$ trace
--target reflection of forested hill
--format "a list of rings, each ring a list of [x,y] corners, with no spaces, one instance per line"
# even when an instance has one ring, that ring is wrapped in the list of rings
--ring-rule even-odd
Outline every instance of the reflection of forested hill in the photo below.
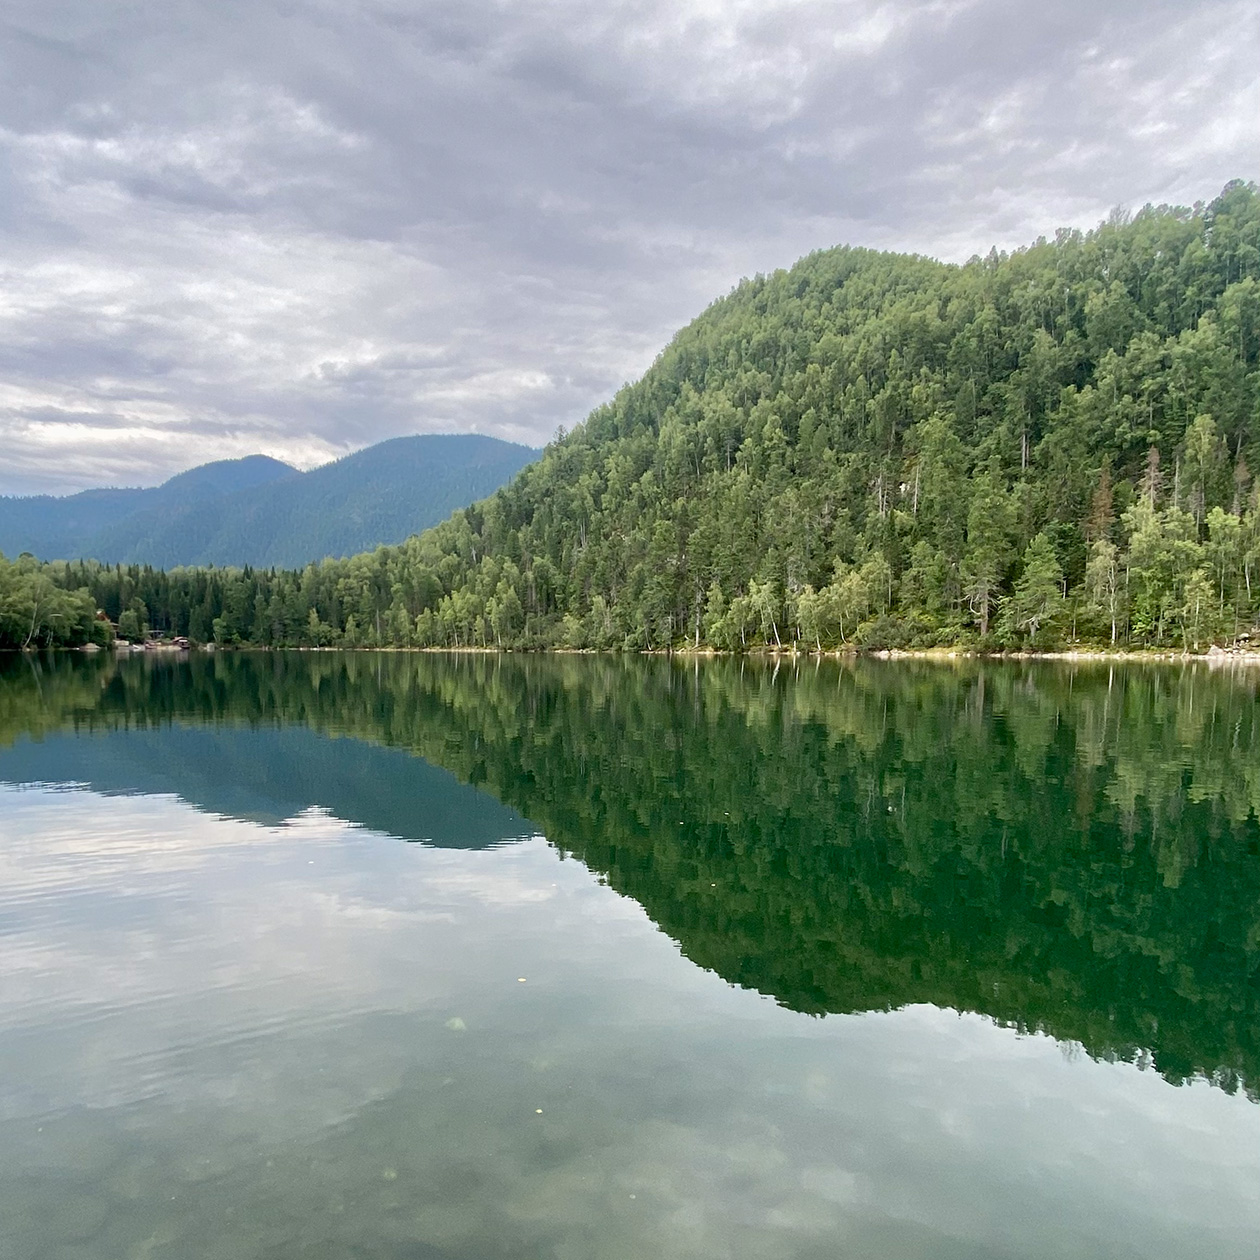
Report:
[[[187,665],[75,662],[33,682],[0,685],[4,732],[28,726],[150,724],[171,718],[292,723],[408,748],[491,792],[640,903],[693,961],[797,1009],[816,1013],[880,1009],[921,1001],[970,1010],[1081,1043],[1095,1056],[1147,1054],[1171,1080],[1206,1072],[1225,1084],[1260,1081],[1260,747],[1255,677],[1186,669],[861,663],[774,671],[739,662],[688,665],[608,659],[289,655],[196,658]]]
[[[337,817],[408,840],[423,840],[443,847],[476,848],[531,834],[530,824],[487,794],[463,785],[448,772],[404,752],[345,738],[333,740],[307,728],[246,728],[171,726],[158,729],[123,729],[88,738],[67,734],[52,735],[41,741],[22,740],[0,751],[0,783],[76,783],[106,794],[175,794],[207,812],[275,824],[317,804]]]

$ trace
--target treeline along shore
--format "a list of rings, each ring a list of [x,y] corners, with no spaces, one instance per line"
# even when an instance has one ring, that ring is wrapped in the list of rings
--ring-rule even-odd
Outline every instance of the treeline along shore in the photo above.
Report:
[[[153,633],[227,645],[748,650],[752,648],[1050,650],[1067,645],[1190,650],[1248,642],[1260,608],[1260,324],[1260,203],[1254,183],[1233,182],[1207,205],[1153,208],[962,265],[845,247],[812,254],[790,269],[745,281],[678,334],[646,374],[553,443],[506,487],[402,544],[297,570],[153,569],[17,559],[0,564],[0,646],[47,647]]]

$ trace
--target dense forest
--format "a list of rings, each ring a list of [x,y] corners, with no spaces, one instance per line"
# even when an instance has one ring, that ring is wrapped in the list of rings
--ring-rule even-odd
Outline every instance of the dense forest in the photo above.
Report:
[[[1260,367],[1260,198],[1254,185],[1234,182],[1207,206],[1153,208],[962,265],[844,247],[810,255],[791,269],[744,282],[676,336],[654,365],[497,493],[400,545],[295,572],[50,566],[49,578],[67,589],[84,589],[129,638],[147,628],[223,643],[617,648],[911,646],[1046,647],[1065,642],[1202,648],[1249,634],[1260,611]]]
[[[917,1002],[982,1013],[1017,1028],[1042,1030],[1100,1057],[1142,1062],[1176,1081],[1202,1075],[1260,1098],[1260,711],[1253,671],[1152,665],[829,662],[501,656],[222,653],[164,660],[157,655],[0,661],[0,781],[9,776],[4,746],[65,731],[183,736],[213,731],[219,744],[258,756],[258,735],[301,728],[418,753],[532,821],[505,836],[538,831],[644,908],[688,958],[729,980],[811,1014],[890,1009]],[[204,800],[210,774],[235,793],[257,778],[208,748],[178,774]],[[339,796],[350,820],[382,817],[363,797],[416,791],[416,780],[378,763],[370,792]],[[266,790],[306,802],[329,799],[320,771],[298,758]],[[139,747],[131,790],[172,790],[152,782],[161,737]],[[397,834],[408,835],[407,800],[397,800]],[[82,766],[67,758],[55,777],[79,776]],[[424,792],[409,798],[412,814],[425,813]]]

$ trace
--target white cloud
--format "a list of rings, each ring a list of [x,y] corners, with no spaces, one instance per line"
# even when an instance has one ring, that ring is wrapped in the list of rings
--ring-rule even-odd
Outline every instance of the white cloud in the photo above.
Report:
[[[31,1],[11,7],[0,63],[0,380],[0,491],[156,480],[192,462],[260,450],[304,465],[400,432],[474,430],[537,443],[575,420],[648,365],[672,332],[740,277],[844,240],[958,258],[1099,218],[1113,205],[1210,197],[1226,179],[1259,170],[1260,15],[1246,2],[1013,5],[996,0],[937,0],[905,6],[858,0],[463,3],[225,3],[209,9]]]

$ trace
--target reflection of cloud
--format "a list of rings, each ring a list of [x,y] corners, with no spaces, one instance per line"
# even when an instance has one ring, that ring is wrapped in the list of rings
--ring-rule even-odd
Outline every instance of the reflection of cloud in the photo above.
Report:
[[[401,431],[476,429],[534,442],[571,423],[649,362],[671,331],[737,279],[842,240],[961,256],[1100,217],[1113,203],[1193,199],[1257,168],[1258,14],[1241,0],[1025,6],[987,0],[702,2],[394,3],[224,3],[207,10],[24,0],[9,11],[0,92],[4,192],[0,438],[7,455],[4,490],[156,477],[197,459],[262,450],[304,465]]]
[[[5,958],[17,997],[66,1006],[124,1005],[158,993],[174,995],[201,980],[209,990],[226,991],[236,984],[296,985],[289,998],[299,1006],[313,999],[335,1003],[395,982],[370,951],[345,949],[349,937],[359,938],[365,925],[451,924],[469,903],[504,908],[550,900],[557,886],[535,886],[509,858],[495,862],[426,851],[426,861],[404,863],[405,878],[367,894],[357,888],[364,878],[344,851],[393,854],[397,844],[312,808],[279,826],[267,827],[199,813],[171,797],[102,797],[91,792],[0,787],[8,833],[39,835],[38,844],[0,845],[0,880],[4,902],[16,907],[47,906],[65,935],[15,934]],[[225,959],[204,958],[193,944],[200,932],[214,937],[222,932],[239,945],[251,941],[259,952]],[[91,914],[81,929],[75,922],[86,900]],[[547,851],[540,837],[522,846]],[[170,951],[158,945],[164,934],[174,943]]]
[[[1070,1228],[1096,1254],[1187,1254],[1190,1241],[1225,1257],[1247,1254],[1260,1204],[1260,1108],[1207,1087],[1176,1088],[1130,1065],[1069,1060],[1048,1036],[1019,1036],[977,1017],[920,1005],[889,1014],[807,1019],[692,967],[640,911],[538,839],[493,851],[440,851],[395,843],[310,810],[280,828],[213,818],[171,799],[0,789],[0,916],[6,925],[6,983],[0,1008],[0,1139],[15,1158],[0,1163],[0,1211],[9,1200],[11,1168],[56,1170],[22,1194],[50,1196],[46,1208],[21,1214],[48,1247],[63,1215],[109,1218],[120,1255],[158,1234],[195,1255],[192,1240],[214,1237],[225,1254],[249,1254],[261,1237],[390,1255],[418,1240],[459,1253],[553,1254],[560,1240],[576,1255],[679,1257],[802,1253],[842,1241],[856,1254],[903,1250],[1052,1256]]]

